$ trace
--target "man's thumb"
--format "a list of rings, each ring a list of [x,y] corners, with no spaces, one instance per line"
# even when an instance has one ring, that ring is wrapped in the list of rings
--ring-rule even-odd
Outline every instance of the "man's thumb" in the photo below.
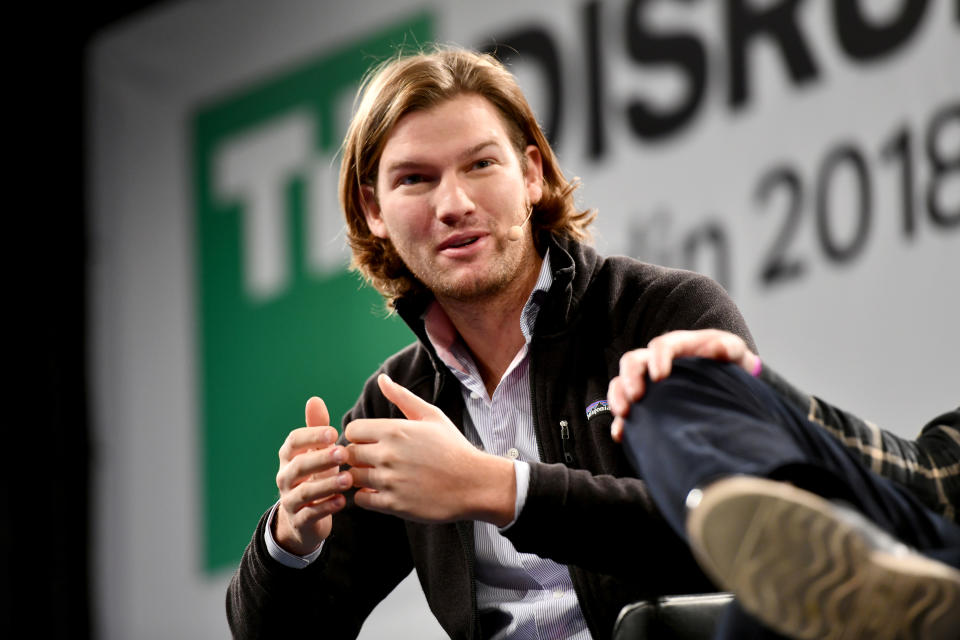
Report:
[[[321,398],[315,396],[308,399],[305,410],[306,426],[326,426],[330,425],[329,413],[324,402]]]
[[[377,379],[379,387],[386,398],[400,409],[406,418],[410,420],[421,420],[435,417],[439,410],[435,407],[410,391],[392,380],[387,374],[381,374]]]

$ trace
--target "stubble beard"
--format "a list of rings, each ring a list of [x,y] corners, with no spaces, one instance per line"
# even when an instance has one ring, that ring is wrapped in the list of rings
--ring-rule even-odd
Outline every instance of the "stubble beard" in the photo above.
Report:
[[[471,269],[469,276],[448,274],[445,278],[443,273],[433,274],[435,282],[427,285],[438,299],[446,298],[459,303],[478,302],[492,299],[505,290],[518,276],[524,255],[522,250],[509,251],[511,241],[502,237],[497,237],[495,257],[487,264]]]
[[[523,263],[530,258],[529,253],[535,251],[528,239],[523,238],[519,241],[511,241],[504,234],[492,233],[488,237],[495,243],[489,261],[465,272],[463,267],[439,269],[434,261],[428,259],[416,260],[409,259],[417,254],[414,248],[393,246],[412,274],[439,300],[449,300],[460,303],[474,303],[492,300],[505,291],[519,278],[523,268]],[[513,244],[520,245],[512,248]],[[524,250],[527,245],[530,249]]]

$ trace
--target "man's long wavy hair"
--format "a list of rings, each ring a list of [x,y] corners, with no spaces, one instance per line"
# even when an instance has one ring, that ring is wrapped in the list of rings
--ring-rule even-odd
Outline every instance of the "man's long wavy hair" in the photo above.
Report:
[[[365,77],[359,90],[360,101],[344,141],[339,181],[339,195],[346,219],[348,240],[353,253],[352,265],[383,295],[390,309],[400,297],[424,291],[425,287],[407,268],[389,240],[375,237],[368,227],[362,205],[361,186],[376,186],[378,165],[389,136],[398,121],[407,113],[429,109],[462,94],[477,94],[489,100],[499,111],[522,165],[526,163],[525,148],[534,144],[540,151],[543,167],[543,196],[533,209],[531,224],[539,252],[546,233],[581,241],[589,240],[588,226],[596,215],[593,210],[576,210],[573,193],[577,185],[565,179],[555,156],[514,76],[493,56],[460,49],[436,48],[429,52],[392,58],[372,68]]]

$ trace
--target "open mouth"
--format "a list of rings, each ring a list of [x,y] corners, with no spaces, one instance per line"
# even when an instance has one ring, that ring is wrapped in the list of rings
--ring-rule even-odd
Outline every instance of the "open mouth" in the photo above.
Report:
[[[471,237],[459,242],[452,243],[447,247],[452,248],[458,248],[470,245],[476,242],[479,239],[476,237]]]

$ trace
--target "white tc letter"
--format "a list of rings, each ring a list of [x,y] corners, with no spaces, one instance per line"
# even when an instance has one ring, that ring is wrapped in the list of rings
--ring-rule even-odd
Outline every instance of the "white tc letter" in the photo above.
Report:
[[[285,188],[291,178],[304,173],[310,165],[315,134],[313,118],[306,113],[294,113],[266,124],[230,140],[217,152],[214,162],[214,190],[223,199],[240,199],[243,211],[242,238],[245,289],[254,300],[264,301],[279,294],[288,283],[290,268],[290,239]]]

